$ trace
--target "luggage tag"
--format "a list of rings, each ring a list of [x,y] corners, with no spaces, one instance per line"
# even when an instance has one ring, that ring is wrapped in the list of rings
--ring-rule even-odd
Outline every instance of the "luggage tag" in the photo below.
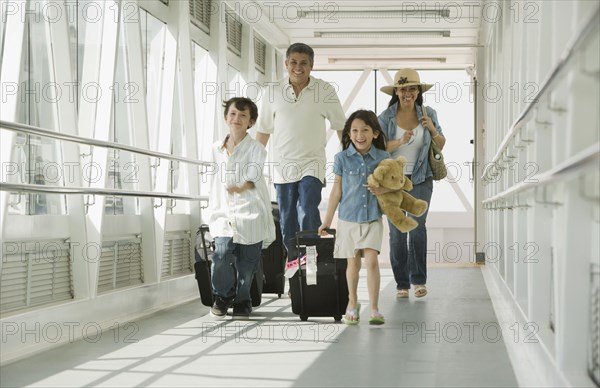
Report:
[[[317,285],[317,253],[316,246],[306,246],[306,285]]]
[[[290,261],[286,262],[284,276],[289,279],[293,277],[298,270],[299,269],[298,260],[299,259],[297,259]]]
[[[306,255],[303,255],[300,259],[296,259],[288,262],[286,262],[284,276],[286,278],[292,278],[298,270],[300,265],[305,265],[306,261]],[[307,248],[304,246],[300,246],[300,248]]]

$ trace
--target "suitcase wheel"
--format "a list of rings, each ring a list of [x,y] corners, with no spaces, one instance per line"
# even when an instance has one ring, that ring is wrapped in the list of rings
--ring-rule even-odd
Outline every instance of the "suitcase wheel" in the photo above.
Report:
[[[280,293],[278,293],[278,298],[281,298],[282,294]]]
[[[336,322],[340,322],[342,320],[342,316],[341,315],[337,315],[333,317]]]
[[[302,321],[306,321],[308,320],[308,316],[306,315],[300,315],[301,322]]]

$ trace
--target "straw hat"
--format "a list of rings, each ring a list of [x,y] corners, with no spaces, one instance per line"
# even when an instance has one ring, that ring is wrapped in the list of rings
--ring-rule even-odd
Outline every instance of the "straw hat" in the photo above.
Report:
[[[396,72],[394,79],[393,85],[384,86],[380,88],[381,91],[389,95],[393,95],[395,88],[400,87],[405,87],[417,85],[420,85],[422,89],[422,92],[426,92],[434,86],[430,84],[421,83],[419,75],[414,69],[406,68],[407,69],[402,69]]]

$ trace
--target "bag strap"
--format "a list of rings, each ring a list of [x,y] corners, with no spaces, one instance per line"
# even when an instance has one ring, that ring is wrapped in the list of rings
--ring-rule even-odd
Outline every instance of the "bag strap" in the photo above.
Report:
[[[427,118],[428,116],[426,108],[427,107],[423,104],[421,105],[422,109],[422,113],[423,117]],[[432,142],[437,148],[437,145],[433,142],[433,138],[432,136],[432,140],[431,144]]]

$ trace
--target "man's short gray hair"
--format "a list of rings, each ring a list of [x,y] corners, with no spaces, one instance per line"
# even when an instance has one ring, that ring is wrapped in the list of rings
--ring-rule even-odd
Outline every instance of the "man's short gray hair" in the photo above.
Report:
[[[286,60],[289,59],[290,55],[293,53],[297,53],[306,54],[308,55],[310,60],[310,64],[313,65],[314,63],[314,51],[309,45],[302,43],[295,43],[291,45],[287,48],[286,55]]]

